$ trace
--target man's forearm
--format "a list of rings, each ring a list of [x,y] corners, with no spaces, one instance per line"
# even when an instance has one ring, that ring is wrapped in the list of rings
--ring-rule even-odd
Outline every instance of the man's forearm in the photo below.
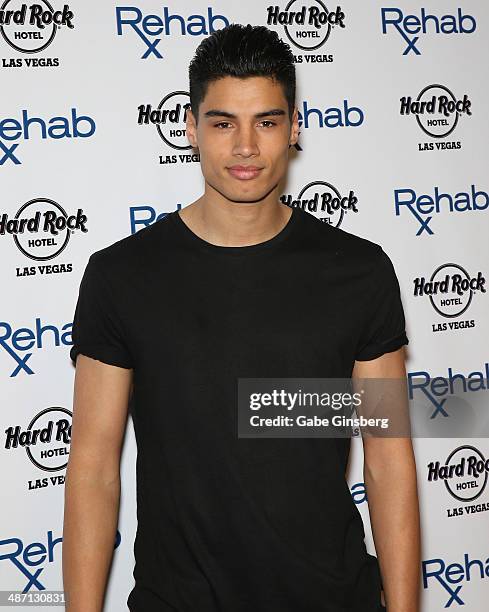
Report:
[[[63,542],[63,578],[67,612],[102,612],[106,584],[114,549],[120,499],[120,477],[108,484],[99,476],[88,476],[79,469],[69,465],[65,485],[65,500]]]
[[[394,455],[388,463],[377,469],[365,466],[364,473],[373,536],[382,576],[387,612],[419,612],[420,537],[419,506],[414,457],[407,453],[400,460]]]

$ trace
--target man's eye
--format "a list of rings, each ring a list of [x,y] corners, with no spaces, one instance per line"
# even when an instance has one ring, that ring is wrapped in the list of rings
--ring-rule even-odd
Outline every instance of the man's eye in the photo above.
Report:
[[[276,125],[275,122],[274,122],[270,120],[265,120],[261,122],[261,124],[262,126],[267,128],[272,127]]]
[[[229,127],[231,124],[228,122],[220,122],[214,125],[216,126],[214,127],[223,129]]]

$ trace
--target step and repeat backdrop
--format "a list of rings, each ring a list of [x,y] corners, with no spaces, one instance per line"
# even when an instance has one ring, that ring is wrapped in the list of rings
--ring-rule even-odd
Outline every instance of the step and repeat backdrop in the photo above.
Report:
[[[398,276],[407,319],[409,380],[420,389],[435,431],[454,416],[450,409],[455,379],[466,386],[465,402],[484,401],[489,376],[487,276],[489,272],[488,109],[489,5],[482,1],[360,1],[284,0],[274,4],[257,0],[182,0],[74,1],[44,0],[35,3],[4,0],[0,7],[0,264],[1,268],[0,343],[1,427],[0,590],[37,594],[62,589],[61,554],[65,467],[69,455],[74,369],[69,357],[73,316],[81,277],[90,253],[145,227],[199,197],[203,186],[198,155],[188,146],[184,115],[189,104],[187,66],[201,38],[231,22],[266,24],[292,45],[297,68],[301,136],[291,155],[290,171],[281,197],[285,204],[304,207],[323,221],[381,244],[392,260]],[[423,533],[422,574],[422,612],[449,610],[486,611],[489,592],[489,441],[475,428],[462,437],[415,438]],[[136,528],[134,435],[129,421],[122,461],[123,494],[106,610],[123,611],[133,583],[133,542]],[[348,483],[364,520],[368,550],[375,553],[362,474],[362,443],[353,438]]]

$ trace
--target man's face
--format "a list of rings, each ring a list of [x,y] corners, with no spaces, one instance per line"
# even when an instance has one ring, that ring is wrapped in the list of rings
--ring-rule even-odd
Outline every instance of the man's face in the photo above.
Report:
[[[282,85],[267,77],[250,77],[243,79],[225,77],[209,84],[206,95],[199,107],[198,125],[191,111],[187,115],[187,133],[190,143],[200,151],[202,171],[207,185],[229,201],[244,203],[261,201],[275,189],[287,170],[289,144],[296,144],[299,132],[296,109],[291,122]]]

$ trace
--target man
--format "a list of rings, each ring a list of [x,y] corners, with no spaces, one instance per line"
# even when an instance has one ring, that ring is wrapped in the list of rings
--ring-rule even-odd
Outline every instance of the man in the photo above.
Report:
[[[191,110],[186,121],[189,141],[200,153],[206,191],[199,200],[91,256],[83,277],[74,320],[72,358],[77,361],[71,450],[66,483],[63,565],[69,612],[101,611],[116,530],[120,490],[120,454],[130,396],[138,451],[137,468],[138,529],[135,544],[135,585],[127,601],[132,612],[188,611],[197,612],[373,612],[381,609],[381,576],[389,612],[417,612],[419,533],[415,467],[410,439],[364,438],[365,476],[378,559],[365,551],[363,524],[345,480],[350,439],[237,437],[237,384],[240,377],[358,377],[401,378],[405,376],[403,346],[408,343],[398,284],[390,259],[378,245],[322,222],[301,209],[292,209],[279,202],[279,184],[286,172],[289,148],[298,141],[294,64],[290,48],[267,28],[232,25],[202,41],[190,66]]]

